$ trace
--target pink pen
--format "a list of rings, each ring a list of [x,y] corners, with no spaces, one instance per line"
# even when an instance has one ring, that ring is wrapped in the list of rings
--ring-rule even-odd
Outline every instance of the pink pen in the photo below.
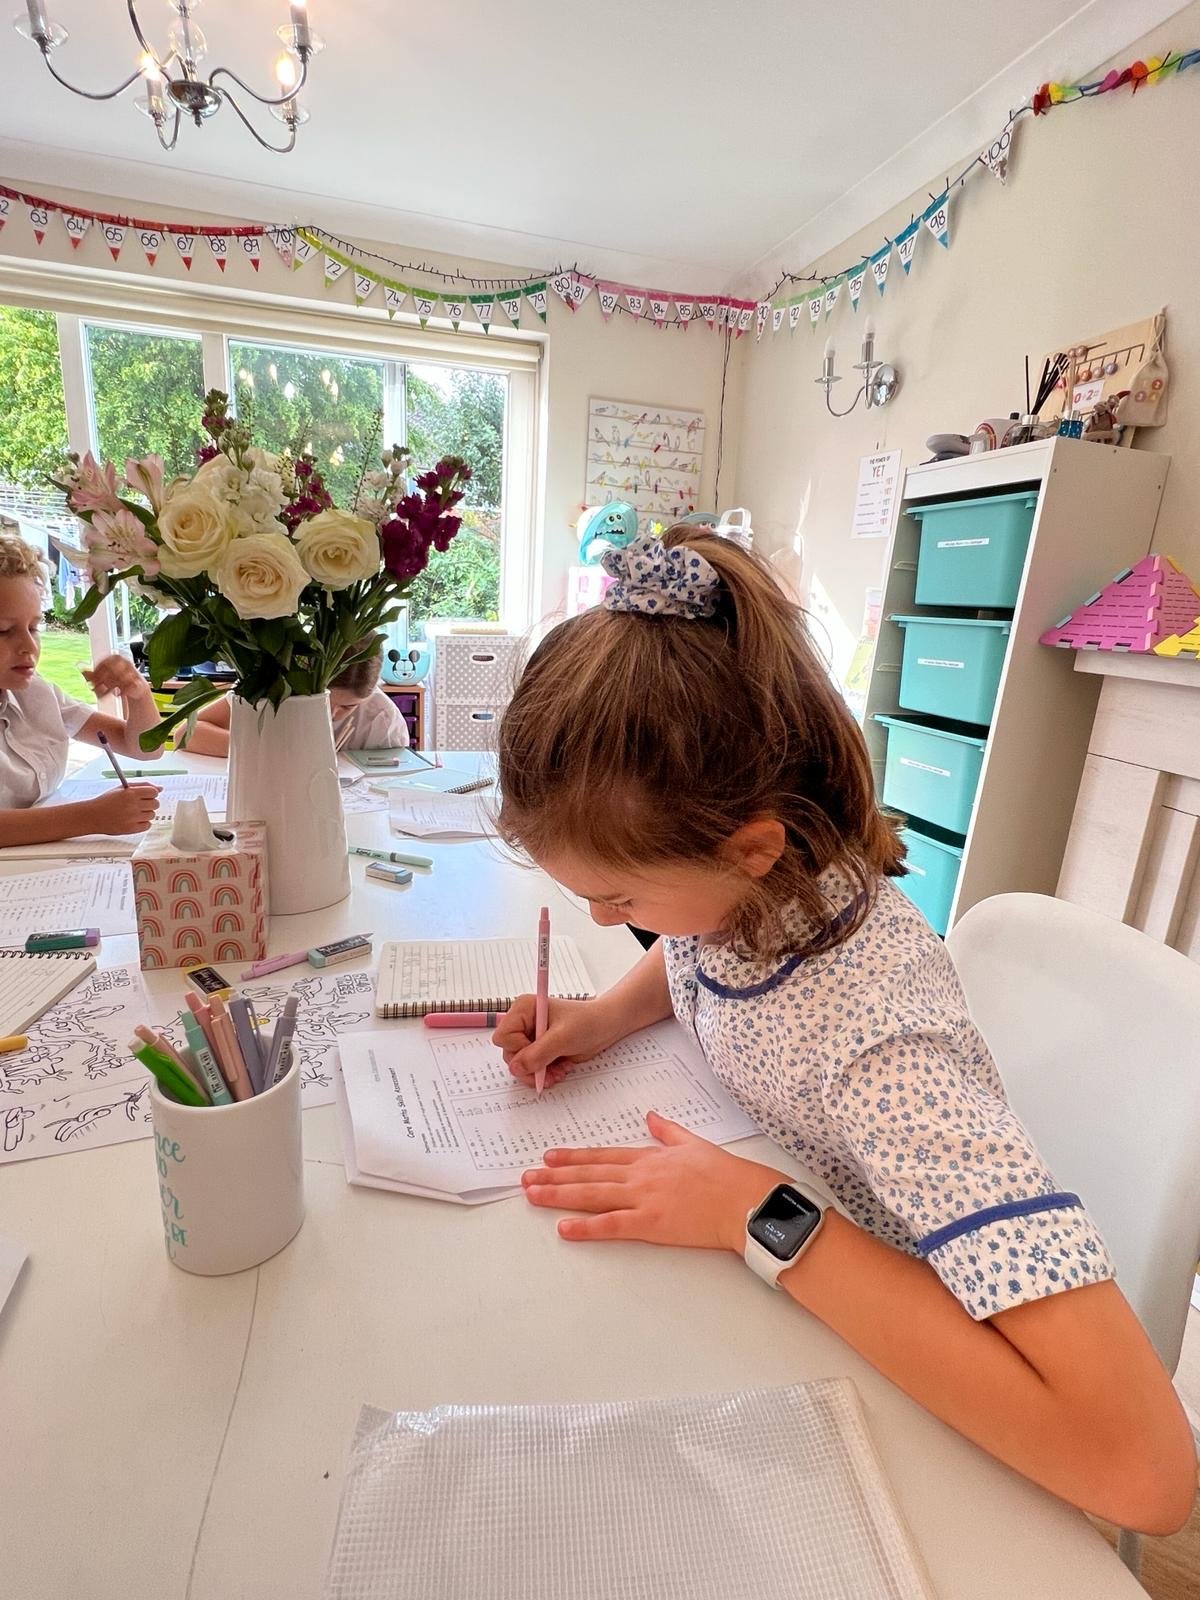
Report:
[[[548,1023],[548,994],[550,955],[550,921],[548,907],[542,907],[539,913],[535,1002],[535,1042],[544,1032]],[[542,1067],[535,1072],[535,1093],[540,1096],[544,1088],[546,1068]]]
[[[424,1025],[429,1028],[468,1029],[495,1028],[506,1013],[494,1011],[480,1012],[427,1012],[424,1017]]]
[[[245,980],[260,977],[288,967],[308,963],[309,950],[305,949],[300,951],[263,959],[255,962],[240,974],[241,980]],[[360,943],[373,937],[369,934],[354,936]]]

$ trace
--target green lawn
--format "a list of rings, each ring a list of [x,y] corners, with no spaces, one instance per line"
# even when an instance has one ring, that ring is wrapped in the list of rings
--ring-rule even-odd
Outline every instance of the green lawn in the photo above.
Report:
[[[42,636],[42,647],[38,670],[45,679],[57,685],[68,697],[91,704],[95,703],[95,696],[79,670],[80,666],[91,665],[90,639],[86,632],[80,633],[46,630]]]

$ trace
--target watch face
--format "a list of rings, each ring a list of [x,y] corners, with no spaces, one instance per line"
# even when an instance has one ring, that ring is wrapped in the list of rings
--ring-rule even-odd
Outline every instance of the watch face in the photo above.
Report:
[[[748,1222],[748,1234],[779,1260],[785,1261],[794,1259],[821,1219],[821,1209],[789,1185],[782,1185],[774,1189]]]

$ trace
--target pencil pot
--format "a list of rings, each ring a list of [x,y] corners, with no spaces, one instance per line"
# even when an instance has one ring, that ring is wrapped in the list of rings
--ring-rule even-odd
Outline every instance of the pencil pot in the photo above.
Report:
[[[304,1218],[304,1204],[299,1067],[294,1060],[284,1078],[266,1093],[226,1106],[188,1107],[166,1098],[155,1081],[150,1087],[154,1149],[165,1245],[169,1258],[183,1270],[202,1275],[225,1275],[254,1267],[278,1253],[296,1234]]]

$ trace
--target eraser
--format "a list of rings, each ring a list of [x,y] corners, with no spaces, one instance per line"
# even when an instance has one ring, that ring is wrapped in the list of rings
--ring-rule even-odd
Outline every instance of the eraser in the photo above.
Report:
[[[405,885],[411,883],[413,878],[412,871],[404,867],[389,863],[376,861],[370,863],[366,869],[366,875],[396,885]]]
[[[233,982],[211,966],[200,966],[186,970],[186,978],[206,996],[221,995],[229,991],[234,987]]]
[[[315,967],[323,967],[361,958],[371,953],[371,941],[358,938],[350,938],[310,949],[308,953],[308,962]]]
[[[58,932],[34,933],[28,936],[24,946],[26,953],[39,953],[61,951],[83,948],[95,948],[100,942],[100,930],[95,928],[67,930]]]

